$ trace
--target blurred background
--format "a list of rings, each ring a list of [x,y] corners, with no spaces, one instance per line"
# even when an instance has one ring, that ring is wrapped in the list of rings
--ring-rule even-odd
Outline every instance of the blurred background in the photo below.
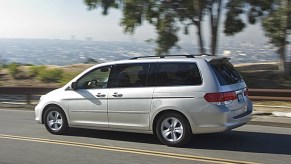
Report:
[[[231,57],[231,61],[242,74],[250,88],[286,89],[291,88],[291,56],[289,43],[290,39],[291,19],[291,0],[161,0],[43,0],[39,1],[33,0],[0,0],[0,87],[39,87],[44,88],[49,87],[54,88],[62,86],[83,70],[97,63],[125,59],[138,56],[149,55],[196,54],[206,54]]]

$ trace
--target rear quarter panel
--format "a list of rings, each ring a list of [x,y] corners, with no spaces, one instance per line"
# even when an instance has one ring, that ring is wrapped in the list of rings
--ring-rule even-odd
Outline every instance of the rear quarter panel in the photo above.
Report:
[[[160,112],[168,110],[172,110],[177,111],[183,114],[188,120],[190,124],[193,133],[195,133],[195,129],[198,125],[200,121],[199,116],[201,112],[214,112],[212,111],[208,111],[209,103],[204,100],[204,95],[209,92],[219,92],[219,86],[215,77],[212,72],[209,68],[209,66],[205,60],[202,59],[194,62],[197,63],[198,68],[199,68],[202,80],[202,84],[195,86],[178,86],[156,87],[153,96],[153,101],[150,114],[151,123],[150,127],[152,128],[154,119]]]

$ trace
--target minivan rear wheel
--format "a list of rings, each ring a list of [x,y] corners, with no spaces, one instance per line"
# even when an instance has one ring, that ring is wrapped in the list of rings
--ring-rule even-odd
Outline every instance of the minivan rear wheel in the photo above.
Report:
[[[50,133],[58,135],[60,134],[64,134],[68,129],[68,125],[67,120],[65,114],[62,109],[58,108],[60,107],[52,106],[54,107],[50,107],[45,111],[44,118],[44,123],[46,128]]]
[[[156,134],[158,138],[162,143],[167,145],[170,146],[182,146],[186,144],[190,140],[192,135],[189,123],[188,122],[183,116],[177,113],[166,113],[160,117],[157,122],[156,127]]]

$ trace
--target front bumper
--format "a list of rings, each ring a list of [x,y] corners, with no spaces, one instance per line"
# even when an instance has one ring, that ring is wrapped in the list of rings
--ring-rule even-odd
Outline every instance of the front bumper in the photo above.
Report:
[[[42,118],[41,113],[42,109],[40,103],[35,107],[35,119],[37,123],[42,124]]]

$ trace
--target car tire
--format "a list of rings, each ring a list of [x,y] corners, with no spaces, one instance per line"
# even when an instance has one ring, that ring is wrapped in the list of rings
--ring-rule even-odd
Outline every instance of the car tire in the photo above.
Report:
[[[44,123],[47,130],[52,134],[58,135],[63,134],[68,130],[68,124],[66,116],[62,109],[58,107],[54,106],[53,107],[49,107],[45,112],[44,117]]]
[[[159,140],[164,144],[170,146],[178,147],[183,146],[188,143],[192,136],[192,134],[190,126],[186,118],[180,114],[176,113],[165,113],[165,114],[161,116],[158,120],[156,125],[155,132]]]

